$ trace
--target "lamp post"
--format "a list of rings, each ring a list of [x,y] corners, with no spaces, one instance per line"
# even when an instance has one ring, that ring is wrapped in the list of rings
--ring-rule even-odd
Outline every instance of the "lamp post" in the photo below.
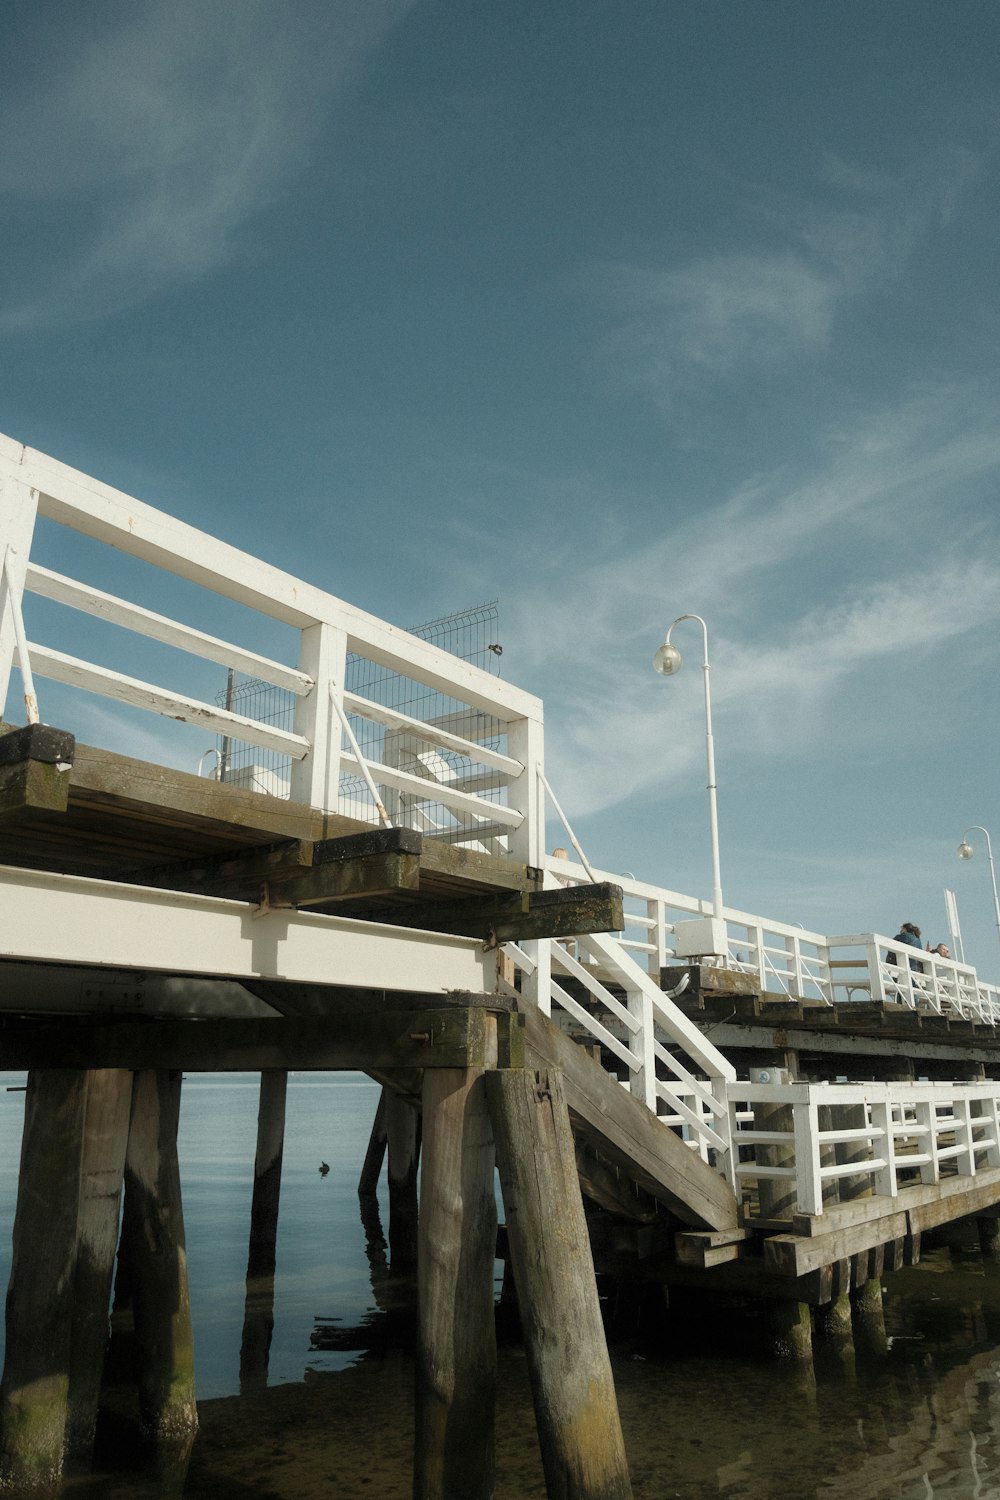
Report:
[[[996,877],[990,837],[988,831],[980,825],[973,825],[963,833],[962,841],[957,850],[958,857],[965,860],[971,859],[975,852],[972,845],[968,841],[968,834],[974,831],[982,832],[985,838],[990,872],[995,918],[998,934],[1000,940],[1000,901],[998,897]]]
[[[703,636],[703,674],[706,728],[707,787],[708,795],[712,866],[712,895],[713,917],[722,920],[723,914],[716,795],[716,780],[711,711],[710,676],[707,625],[699,615],[686,614],[676,618],[668,628],[664,642],[653,656],[653,667],[662,676],[673,676],[681,669],[683,658],[671,641],[671,633],[675,625],[686,620],[694,620],[701,625]]]

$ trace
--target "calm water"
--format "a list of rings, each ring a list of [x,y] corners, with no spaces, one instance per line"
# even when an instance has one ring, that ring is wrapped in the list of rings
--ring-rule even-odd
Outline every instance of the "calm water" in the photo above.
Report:
[[[328,1496],[409,1500],[412,1429],[412,1362],[404,1335],[375,1299],[355,1189],[378,1097],[378,1087],[360,1075],[300,1075],[290,1078],[268,1390],[238,1397],[258,1085],[256,1075],[190,1076],[184,1084],[180,1146],[202,1428],[188,1461],[151,1476],[122,1451],[105,1473],[69,1476],[64,1500],[125,1500],[162,1495],[249,1500],[315,1500]],[[973,1242],[957,1238],[928,1252],[920,1266],[885,1278],[889,1357],[848,1379],[823,1378],[812,1393],[757,1354],[758,1323],[750,1309],[734,1307],[709,1322],[673,1319],[650,1340],[643,1324],[619,1327],[612,1357],[637,1500],[925,1500],[1000,1499],[1000,1274],[982,1264]],[[542,1500],[544,1490],[523,1356],[516,1346],[501,1349],[498,1491],[501,1500]],[[19,1077],[0,1075],[0,1276],[6,1284],[23,1103]]]

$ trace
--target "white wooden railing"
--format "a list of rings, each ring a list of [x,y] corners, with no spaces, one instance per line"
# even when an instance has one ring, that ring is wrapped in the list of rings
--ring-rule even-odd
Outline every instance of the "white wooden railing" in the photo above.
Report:
[[[432,836],[482,847],[536,865],[544,848],[537,795],[543,755],[541,702],[442,650],[137,500],[6,438],[0,437],[0,705],[12,722],[22,722],[17,696],[18,665],[45,679],[279,754],[290,761],[290,797],[318,808],[415,826]],[[175,578],[255,612],[273,630],[277,623],[294,643],[290,661],[259,652],[251,642],[223,639],[168,611],[162,612],[59,570],[68,532],[88,538],[157,569],[152,591],[157,601]],[[106,633],[87,628],[81,617],[94,617],[129,632],[128,659],[145,660],[144,642],[181,653],[184,664],[210,663],[272,685],[295,700],[290,728],[221,707],[187,682],[205,682],[204,671],[180,670],[181,686],[150,681],[97,657]],[[351,654],[424,689],[430,708],[422,719],[347,690],[346,663]],[[32,638],[34,598],[72,610],[59,640],[47,644]],[[343,806],[342,784],[363,774],[376,793],[361,811]],[[363,761],[350,727],[363,722],[377,730]],[[181,587],[185,611],[212,613],[199,591]],[[130,750],[128,724],[120,721],[120,741],[102,748]],[[16,639],[25,626],[28,662],[22,662]]]
[[[1000,1167],[1000,1080],[977,1084],[910,1082],[880,1084],[740,1083],[731,1089],[731,1128],[737,1179],[743,1189],[763,1183],[787,1183],[794,1211],[818,1216],[840,1200],[842,1186],[850,1183],[850,1200],[863,1196],[882,1200],[887,1213],[902,1190],[911,1185],[938,1185],[946,1178],[966,1179],[970,1187],[981,1171]],[[783,1126],[774,1109],[789,1111],[792,1119]],[[751,1214],[757,1210],[754,1197],[745,1195]]]
[[[993,1024],[1000,1022],[1000,987],[979,978],[973,966],[901,945],[884,933],[828,935],[725,907],[727,953],[706,959],[755,976],[761,994],[828,1005],[872,1000]],[[692,956],[678,939],[678,928],[689,920],[711,916],[710,902],[636,880],[631,876],[591,867],[587,873],[575,861],[548,856],[545,867],[564,885],[595,879],[613,881],[624,889],[625,926],[618,939],[654,979],[667,967],[687,963]],[[911,956],[921,967],[917,971],[909,966]],[[888,954],[895,954],[897,963],[888,962]]]

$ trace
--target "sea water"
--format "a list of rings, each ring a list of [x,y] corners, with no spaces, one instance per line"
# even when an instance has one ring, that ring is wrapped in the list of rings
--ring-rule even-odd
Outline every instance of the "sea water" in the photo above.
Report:
[[[146,1500],[162,1494],[194,1500],[349,1500],[363,1496],[407,1500],[411,1490],[413,1364],[405,1320],[387,1338],[384,1286],[372,1285],[370,1250],[358,1211],[357,1184],[378,1100],[378,1086],[362,1075],[305,1073],[290,1076],[267,1389],[240,1392],[240,1354],[246,1308],[246,1264],[259,1083],[255,1074],[191,1075],[184,1079],[179,1144],[202,1430],[182,1470],[149,1472],[124,1459],[103,1460],[92,1475],[69,1474],[63,1500]],[[1000,1500],[1000,1273],[980,1260],[974,1236],[954,1231],[916,1266],[884,1277],[888,1357],[810,1386],[762,1355],[759,1307],[733,1302],[721,1316],[698,1312],[652,1331],[618,1329],[611,1353],[636,1500],[984,1500]],[[497,1500],[542,1500],[546,1493],[534,1425],[526,1361],[516,1344],[500,1348]],[[22,1075],[0,1075],[0,1279],[7,1280],[24,1097]]]

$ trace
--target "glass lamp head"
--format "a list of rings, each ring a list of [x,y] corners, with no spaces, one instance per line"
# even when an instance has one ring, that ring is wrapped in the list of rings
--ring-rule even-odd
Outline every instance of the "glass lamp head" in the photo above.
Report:
[[[974,853],[974,849],[967,841],[963,840],[958,847],[957,851],[958,857],[964,860],[972,859]]]
[[[683,661],[681,654],[670,642],[665,641],[658,649],[653,658],[653,665],[656,672],[661,675],[668,676],[675,675],[681,668]]]

